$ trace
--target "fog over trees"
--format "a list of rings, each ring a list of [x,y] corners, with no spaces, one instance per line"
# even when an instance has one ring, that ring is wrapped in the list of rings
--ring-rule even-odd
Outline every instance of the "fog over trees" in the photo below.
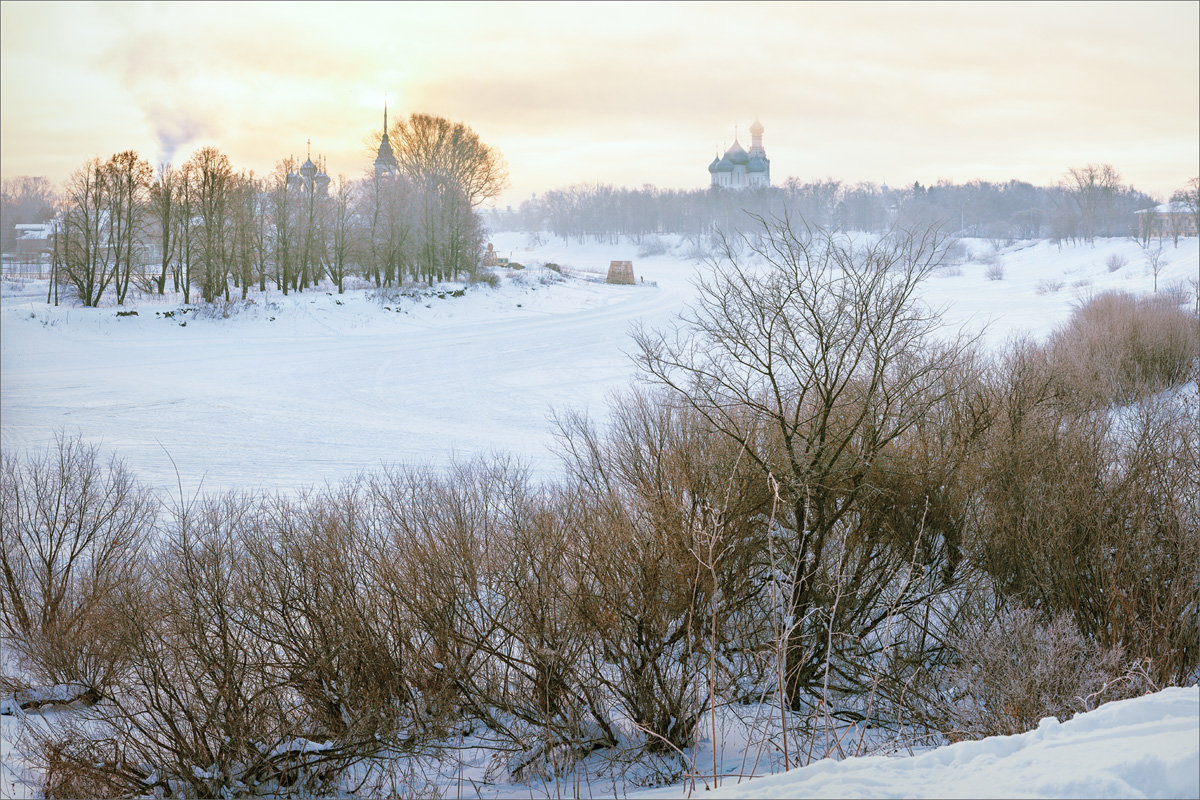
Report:
[[[492,212],[488,220],[496,229],[546,231],[565,237],[598,239],[626,235],[641,239],[649,235],[672,233],[702,238],[717,230],[732,230],[742,224],[744,211],[759,215],[777,214],[784,208],[813,224],[845,230],[880,231],[896,226],[939,224],[954,235],[999,239],[1053,238],[1062,241],[1089,241],[1095,236],[1124,236],[1136,231],[1135,211],[1156,205],[1153,198],[1121,182],[1117,170],[1107,163],[1069,170],[1057,186],[1040,187],[1014,180],[1003,183],[975,181],[957,185],[943,180],[934,185],[894,188],[868,183],[850,184],[832,179],[805,182],[793,177],[777,187],[738,192],[707,189],[690,191],[618,188],[601,184],[579,185],[553,190],[511,208]]]

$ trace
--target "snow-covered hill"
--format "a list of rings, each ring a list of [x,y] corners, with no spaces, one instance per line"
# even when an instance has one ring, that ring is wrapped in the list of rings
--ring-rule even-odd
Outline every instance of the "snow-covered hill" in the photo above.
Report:
[[[1170,688],[1145,696],[1111,703],[1062,723],[1052,717],[1044,719],[1036,730],[1020,734],[957,743],[905,757],[874,756],[822,761],[788,772],[734,784],[731,779],[715,791],[695,791],[690,796],[709,798],[968,798],[1200,798],[1200,687]],[[687,794],[686,787],[672,787],[634,795],[643,798],[681,797]]]

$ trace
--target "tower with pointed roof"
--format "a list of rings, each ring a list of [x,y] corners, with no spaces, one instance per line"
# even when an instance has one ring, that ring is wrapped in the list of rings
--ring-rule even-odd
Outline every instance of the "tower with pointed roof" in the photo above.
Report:
[[[762,143],[763,126],[756,117],[750,128],[752,139],[750,151],[745,150],[737,140],[736,131],[734,143],[726,151],[724,155],[714,159],[709,165],[710,183],[712,187],[739,190],[770,187],[770,163]]]
[[[308,149],[305,163],[294,173],[289,173],[287,177],[287,184],[290,189],[301,191],[307,195],[326,196],[330,180],[323,167],[319,167],[311,158],[311,140],[308,140]]]
[[[374,162],[374,172],[376,178],[393,176],[398,174],[399,168],[391,146],[388,133],[387,116],[387,105],[385,97],[383,124],[383,132],[377,156]]]

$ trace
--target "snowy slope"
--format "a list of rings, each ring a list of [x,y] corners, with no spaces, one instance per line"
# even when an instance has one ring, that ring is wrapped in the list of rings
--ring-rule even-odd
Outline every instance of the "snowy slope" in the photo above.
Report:
[[[1170,688],[1151,695],[1110,703],[1061,724],[1052,717],[1044,719],[1036,730],[1021,734],[957,743],[906,757],[869,756],[836,761],[826,760],[784,773],[723,786],[712,792],[697,791],[691,796],[710,798],[883,798],[922,797],[1169,798],[1200,798],[1200,687]],[[633,795],[642,798],[680,797],[687,793],[683,786]]]
[[[497,252],[532,266],[553,262],[601,276],[611,259],[630,259],[644,286],[613,286],[582,279],[562,281],[549,269],[525,269],[495,287],[471,286],[462,297],[375,300],[366,292],[251,295],[255,305],[235,309],[229,319],[180,318],[180,300],[141,297],[126,305],[139,316],[116,317],[117,309],[51,308],[45,302],[46,283],[5,281],[0,288],[0,443],[6,451],[47,445],[57,431],[82,435],[121,456],[147,483],[175,491],[177,465],[185,490],[263,487],[284,490],[332,482],[387,462],[445,464],[449,459],[500,450],[516,453],[542,475],[556,472],[550,415],[554,409],[581,408],[602,417],[607,394],[626,387],[637,373],[628,356],[630,325],[666,326],[692,296],[696,263],[688,258],[689,244],[668,236],[666,254],[642,259],[634,242],[580,244],[546,236],[536,245],[524,233],[494,235]],[[1068,316],[1073,305],[1089,294],[1115,287],[1145,293],[1153,286],[1138,245],[1127,238],[1059,248],[1045,241],[1007,249],[993,257],[987,241],[968,242],[980,259],[1000,259],[1005,278],[991,281],[981,260],[940,272],[924,287],[927,301],[944,309],[949,330],[986,328],[985,342],[995,346],[1017,332],[1042,337]],[[1166,246],[1167,270],[1159,276],[1160,288],[1197,278],[1197,240]],[[1113,253],[1124,255],[1129,265],[1110,273],[1104,263]]]

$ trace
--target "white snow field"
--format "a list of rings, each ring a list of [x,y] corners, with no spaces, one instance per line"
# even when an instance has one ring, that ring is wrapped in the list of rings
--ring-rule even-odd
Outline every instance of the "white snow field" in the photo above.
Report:
[[[692,296],[696,266],[679,237],[665,237],[667,254],[639,259],[636,244],[624,238],[613,244],[566,242],[556,237],[501,233],[491,237],[498,251],[532,267],[504,278],[498,287],[471,286],[462,297],[374,300],[368,291],[251,294],[254,305],[234,308],[229,319],[180,314],[181,298],[136,297],[122,309],[46,305],[46,282],[5,280],[0,290],[0,443],[6,452],[45,447],[57,433],[78,434],[119,455],[147,484],[177,492],[177,469],[185,491],[260,488],[290,490],[332,482],[385,463],[437,464],[495,450],[513,452],[543,476],[557,471],[550,412],[575,407],[603,419],[607,394],[628,387],[635,374],[628,331],[635,321],[654,327],[667,326]],[[1154,285],[1139,245],[1126,238],[1059,247],[1045,241],[1018,243],[991,257],[1003,265],[1004,279],[988,280],[989,265],[973,261],[944,271],[926,283],[925,300],[944,309],[948,329],[988,327],[984,340],[996,346],[1012,335],[1043,336],[1068,317],[1073,305],[1090,294],[1114,288],[1143,293]],[[1159,288],[1195,282],[1198,270],[1196,238],[1165,244],[1167,267],[1158,277]],[[595,280],[565,279],[538,266],[551,261],[601,277],[612,259],[631,259],[642,286],[611,286]],[[965,242],[981,260],[994,249],[987,241]],[[1127,265],[1110,273],[1105,263],[1112,253],[1126,257]],[[138,316],[116,316],[121,310],[137,310]]]
[[[714,791],[694,791],[692,797],[719,798],[1073,798],[1200,798],[1200,687],[1169,688],[1147,696],[1112,702],[1062,723],[1051,716],[1042,720],[1037,729],[1021,734],[961,742],[905,757],[865,756],[837,761],[828,759],[780,774],[735,784],[731,778]],[[681,797],[680,786],[632,795],[641,798]]]

